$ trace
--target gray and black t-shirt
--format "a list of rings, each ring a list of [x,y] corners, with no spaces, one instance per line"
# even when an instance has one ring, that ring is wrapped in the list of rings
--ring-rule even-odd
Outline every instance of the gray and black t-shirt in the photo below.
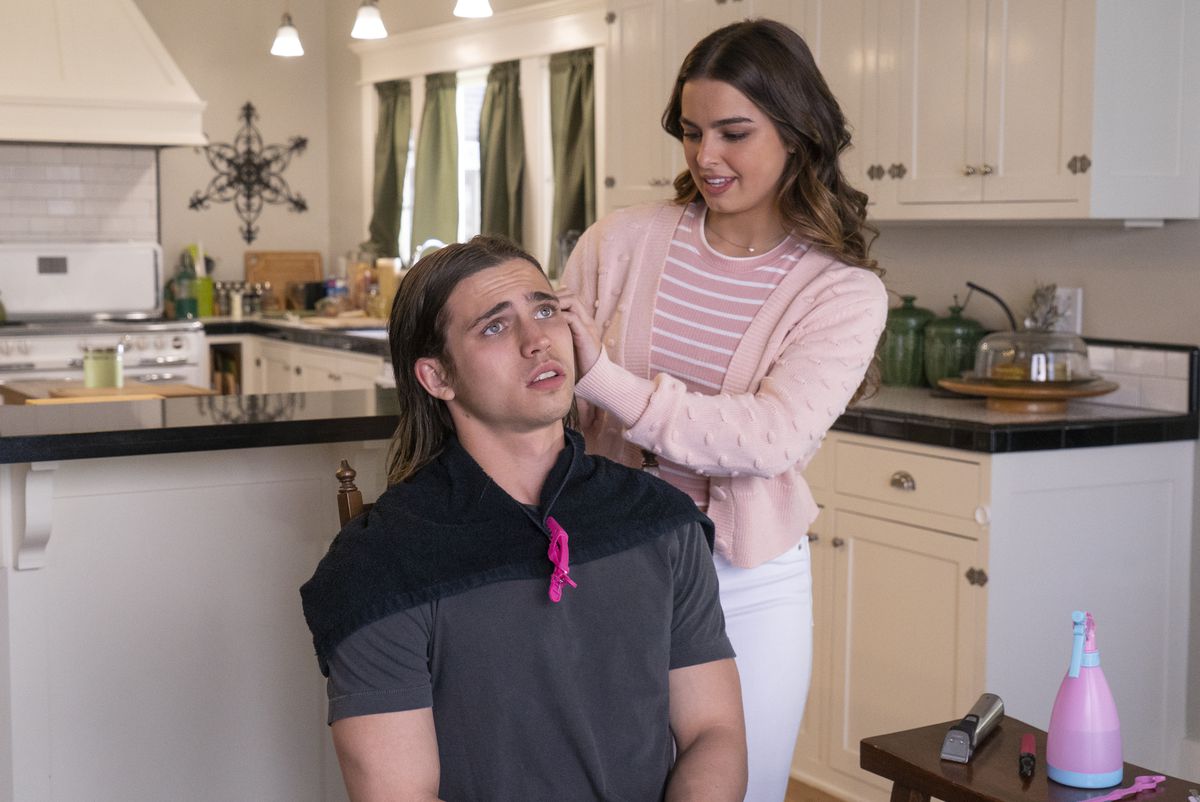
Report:
[[[497,582],[395,613],[362,628],[342,641],[331,656],[328,689],[330,722],[347,717],[432,707],[441,761],[441,798],[449,801],[587,799],[641,802],[661,799],[674,754],[669,725],[668,674],[670,670],[734,656],[725,634],[711,554],[699,524],[692,525],[604,558],[572,566],[570,575],[578,587],[565,587],[561,603],[552,603],[547,596],[549,577]]]

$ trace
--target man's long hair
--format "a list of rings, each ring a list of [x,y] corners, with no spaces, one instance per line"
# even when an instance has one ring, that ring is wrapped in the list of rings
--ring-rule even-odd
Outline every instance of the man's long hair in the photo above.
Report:
[[[420,259],[403,277],[392,305],[388,327],[390,350],[399,403],[399,422],[393,437],[388,457],[389,485],[405,481],[441,453],[454,426],[446,404],[428,393],[417,380],[414,363],[420,358],[436,358],[452,378],[454,369],[446,349],[447,303],[454,290],[461,281],[481,271],[514,259],[522,259],[541,269],[537,260],[514,243],[502,237],[479,235],[467,242],[450,244]]]

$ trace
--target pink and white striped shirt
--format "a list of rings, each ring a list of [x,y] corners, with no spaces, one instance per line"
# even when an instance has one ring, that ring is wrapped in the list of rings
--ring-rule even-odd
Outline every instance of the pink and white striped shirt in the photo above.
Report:
[[[807,250],[807,244],[790,236],[767,252],[746,257],[729,257],[711,248],[704,233],[705,209],[695,202],[686,208],[670,243],[656,298],[651,330],[650,365],[651,373],[665,373],[683,382],[689,391],[712,395],[720,393],[732,355],[758,310]],[[690,496],[702,510],[708,509],[709,479],[667,459],[659,459],[661,477]]]

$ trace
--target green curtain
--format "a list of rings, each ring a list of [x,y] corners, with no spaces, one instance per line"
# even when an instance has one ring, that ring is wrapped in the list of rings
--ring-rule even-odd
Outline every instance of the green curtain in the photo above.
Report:
[[[458,169],[456,95],[456,73],[450,72],[426,75],[424,107],[416,150],[412,239],[414,249],[432,237],[449,244],[457,239],[458,223]]]
[[[551,55],[550,63],[551,122],[555,188],[551,235],[550,276],[557,278],[563,267],[560,245],[569,232],[581,232],[595,220],[595,139],[593,51],[588,49]]]
[[[494,65],[489,72],[480,117],[480,165],[481,233],[503,235],[518,243],[523,240],[523,186],[525,157],[522,109],[519,85],[519,61],[511,61]]]
[[[411,83],[406,80],[394,80],[375,84],[379,103],[374,159],[373,210],[369,228],[369,239],[361,244],[361,248],[381,257],[395,258],[398,254],[403,189],[411,131]]]

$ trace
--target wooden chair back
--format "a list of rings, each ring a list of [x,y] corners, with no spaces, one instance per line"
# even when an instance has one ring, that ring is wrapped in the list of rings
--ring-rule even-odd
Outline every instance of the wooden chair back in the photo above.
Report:
[[[339,487],[337,493],[337,503],[340,523],[343,527],[353,518],[369,510],[373,506],[369,504],[364,504],[362,496],[354,482],[357,472],[349,465],[348,461],[343,459],[335,475],[339,482]]]

